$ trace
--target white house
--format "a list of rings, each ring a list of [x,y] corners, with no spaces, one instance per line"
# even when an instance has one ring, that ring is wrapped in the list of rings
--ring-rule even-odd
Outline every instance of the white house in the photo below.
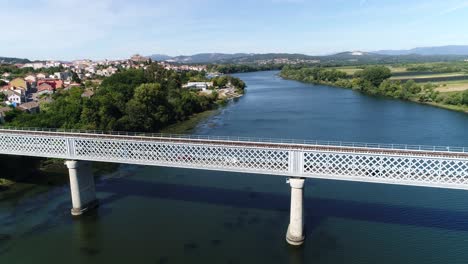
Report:
[[[9,102],[12,103],[20,104],[24,101],[23,98],[22,93],[18,90],[13,90],[15,91],[10,90],[5,92],[7,96]]]
[[[213,86],[213,83],[211,82],[188,82],[187,84],[183,85],[183,89],[184,88],[199,90],[204,91],[208,89],[208,88]]]

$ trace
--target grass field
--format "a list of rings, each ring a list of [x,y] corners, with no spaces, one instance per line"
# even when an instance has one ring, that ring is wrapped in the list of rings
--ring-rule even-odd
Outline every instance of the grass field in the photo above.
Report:
[[[403,66],[398,66],[384,65],[391,70],[392,73],[405,73],[409,75],[396,76],[391,78],[391,80],[400,80],[404,81],[410,79],[417,80],[420,85],[428,83],[434,84],[438,86],[435,90],[442,93],[460,92],[463,91],[468,90],[468,80],[443,80],[445,81],[432,80],[430,79],[439,78],[446,78],[464,76],[468,75],[466,72],[437,73],[433,73],[433,74],[425,72],[420,74],[414,71],[414,75],[407,71],[406,66],[412,66],[419,65],[419,64]],[[354,66],[344,66],[340,67],[334,67],[334,69],[345,72],[349,75],[353,75],[356,71],[362,70],[362,67]],[[420,64],[423,65],[433,65],[431,64]],[[427,82],[423,79],[428,79]]]
[[[346,66],[342,67],[336,67],[332,68],[334,69],[345,72],[346,73],[349,75],[353,75],[356,72],[360,70],[362,70],[362,68],[360,68],[353,66]],[[388,66],[387,64],[387,66],[393,73],[406,72],[406,68],[402,67],[398,67]]]
[[[443,77],[450,77],[463,76],[467,74],[463,73],[435,73],[433,74],[416,75],[402,76],[392,77],[391,79],[395,80],[404,79],[425,79]]]
[[[464,80],[462,81],[458,81],[442,82],[434,83],[434,84],[440,86],[436,88],[436,91],[443,92],[441,93],[452,92],[456,92],[468,90],[468,80]]]

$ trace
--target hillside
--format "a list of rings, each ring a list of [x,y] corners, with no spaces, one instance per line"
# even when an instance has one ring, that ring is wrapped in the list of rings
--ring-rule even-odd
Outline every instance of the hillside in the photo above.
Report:
[[[166,58],[164,60],[177,63],[212,63],[222,61],[231,60],[237,58],[247,57],[251,54],[241,53],[234,54],[214,53],[203,53],[187,56],[184,55],[173,57],[161,55],[154,55],[150,56],[152,59],[157,60],[162,58]]]
[[[450,46],[427,47],[420,47],[407,50],[384,50],[373,52],[375,53],[385,55],[408,55],[412,54],[428,56],[433,55],[468,55],[468,45],[448,45]]]
[[[24,63],[29,63],[30,61],[31,60],[19,58],[2,57],[0,57],[0,58],[0,64],[7,64]]]

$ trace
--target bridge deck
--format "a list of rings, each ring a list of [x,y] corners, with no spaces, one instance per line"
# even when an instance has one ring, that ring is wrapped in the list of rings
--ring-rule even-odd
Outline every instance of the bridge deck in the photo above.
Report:
[[[468,154],[464,148],[435,147],[399,145],[359,144],[344,143],[343,145],[331,144],[324,145],[311,141],[281,141],[277,142],[265,140],[256,141],[248,138],[196,137],[188,136],[165,137],[160,135],[118,134],[40,131],[0,129],[0,153],[7,154],[108,162],[201,169],[253,173],[271,174],[275,175],[357,181],[463,189],[468,189]]]
[[[11,134],[18,134],[38,136],[89,138],[105,139],[145,141],[157,142],[199,144],[210,144],[230,146],[243,147],[279,148],[283,149],[296,150],[324,151],[339,152],[361,153],[394,155],[411,156],[423,156],[453,158],[468,158],[468,152],[462,152],[446,150],[444,151],[435,149],[451,148],[449,147],[432,147],[436,150],[427,150],[428,146],[420,146],[424,149],[406,149],[398,148],[363,147],[328,145],[320,145],[310,144],[304,141],[306,143],[289,143],[265,142],[266,139],[257,142],[237,140],[231,140],[227,136],[226,139],[217,139],[214,136],[213,139],[195,138],[188,136],[187,138],[181,137],[162,136],[138,135],[101,134],[65,132],[34,131],[24,130],[0,130],[0,133]],[[372,144],[378,146],[383,144]],[[398,144],[395,146],[406,146]],[[464,150],[466,148],[458,148]]]

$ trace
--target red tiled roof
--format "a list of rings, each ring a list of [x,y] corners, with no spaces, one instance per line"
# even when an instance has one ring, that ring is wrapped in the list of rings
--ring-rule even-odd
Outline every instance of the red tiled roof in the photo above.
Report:
[[[51,86],[55,89],[59,89],[63,87],[63,81],[61,80],[57,80],[45,79],[43,80],[39,80],[37,83],[38,86],[45,83],[50,85]]]
[[[54,87],[48,83],[42,83],[42,84],[38,86],[37,91],[40,92],[47,90],[49,91],[53,91],[54,89]]]

